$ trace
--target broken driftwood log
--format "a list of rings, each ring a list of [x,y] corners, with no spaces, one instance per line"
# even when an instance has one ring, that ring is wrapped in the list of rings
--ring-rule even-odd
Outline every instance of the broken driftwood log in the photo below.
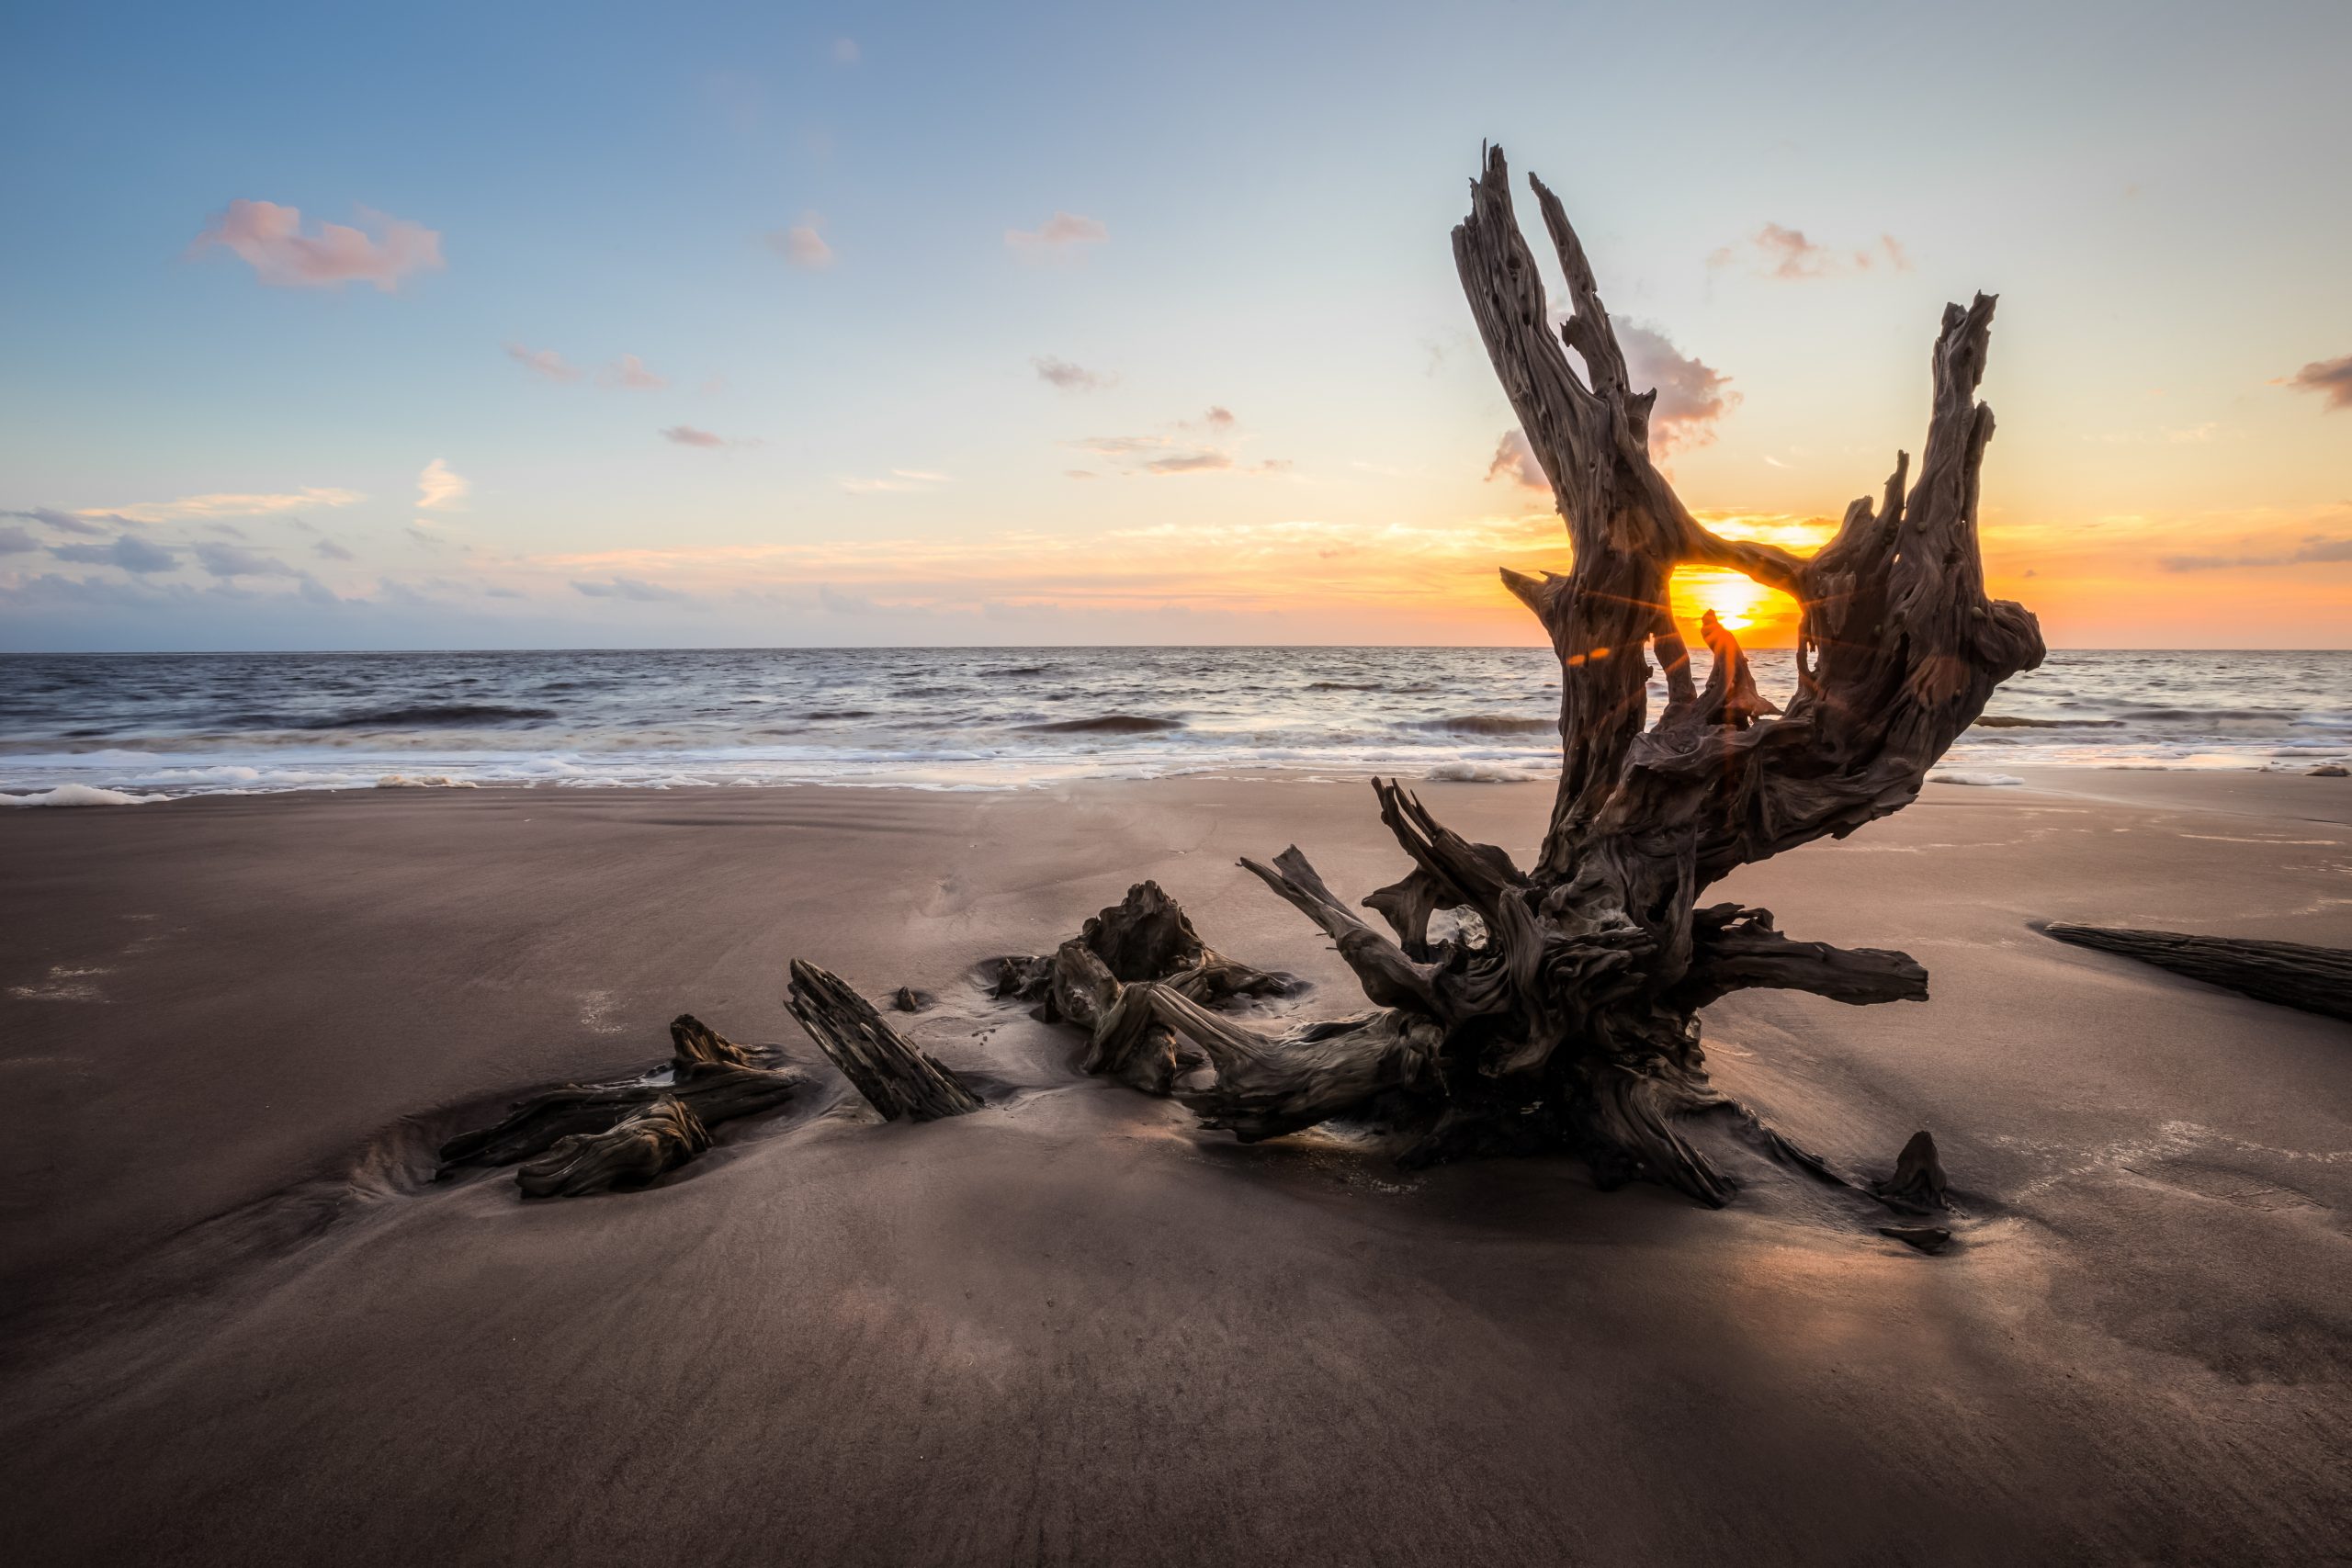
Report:
[[[708,1147],[710,1126],[769,1110],[786,1101],[808,1081],[797,1071],[751,1066],[752,1052],[723,1038],[691,1015],[682,1015],[672,1023],[673,1061],[630,1079],[597,1084],[559,1086],[517,1102],[507,1116],[493,1126],[462,1134],[446,1142],[438,1151],[441,1177],[470,1166],[503,1166],[536,1158],[571,1136],[605,1134],[636,1114],[662,1102],[674,1102],[692,1115],[703,1141],[664,1170]]]
[[[525,1198],[585,1195],[616,1188],[641,1187],[710,1148],[712,1136],[692,1110],[675,1098],[664,1098],[625,1117],[605,1132],[573,1134],[560,1139],[543,1154],[520,1165],[516,1181]]]
[[[1405,878],[1363,900],[1388,928],[1376,929],[1331,889],[1297,849],[1243,865],[1330,938],[1375,1010],[1270,1034],[1211,1010],[1211,982],[1122,972],[1125,943],[1076,939],[1052,957],[1001,964],[1001,993],[1038,998],[1092,1035],[1089,1068],[1183,1099],[1208,1124],[1262,1138],[1341,1114],[1389,1124],[1408,1135],[1407,1163],[1554,1147],[1580,1153],[1604,1185],[1647,1179],[1719,1205],[1736,1187],[1677,1127],[1684,1117],[1728,1110],[1767,1151],[1815,1173],[1843,1179],[1713,1089],[1704,1069],[1697,1010],[1736,988],[1777,986],[1859,1004],[1926,998],[1926,971],[1903,953],[1790,941],[1764,912],[1697,900],[1737,867],[1859,828],[1917,799],[1927,773],[2007,678],[2042,660],[2038,623],[2022,606],[1987,597],[1977,536],[1978,477],[1994,418],[1973,397],[1985,367],[1994,299],[1948,306],[1931,355],[1932,410],[1917,481],[1903,453],[1877,499],[1853,502],[1833,538],[1811,558],[1713,533],[1693,517],[1650,459],[1652,391],[1637,389],[1582,245],[1551,191],[1529,181],[1568,287],[1568,311],[1556,329],[1498,148],[1490,150],[1453,244],[1458,271],[1487,350],[1566,524],[1569,571],[1501,578],[1543,624],[1560,663],[1562,771],[1548,826],[1532,865],[1449,830],[1395,781],[1374,781],[1381,815],[1413,865]],[[1702,629],[1713,666],[1702,691],[1668,602],[1669,579],[1684,565],[1737,571],[1797,601],[1797,688],[1782,713],[1759,695],[1733,632],[1710,616]],[[1668,700],[1652,725],[1645,702],[1652,656],[1664,671]],[[1188,1043],[1198,1068],[1159,1042]]]
[[[980,1110],[982,1102],[944,1066],[901,1038],[867,1002],[831,973],[797,959],[791,964],[789,1005],[811,1038],[887,1122],[905,1116],[922,1122]]]
[[[2041,929],[2054,940],[2139,960],[2191,978],[2234,990],[2263,1000],[2352,1022],[2352,951],[2283,942],[2202,936],[2158,931],[2102,927],[2056,922]]]

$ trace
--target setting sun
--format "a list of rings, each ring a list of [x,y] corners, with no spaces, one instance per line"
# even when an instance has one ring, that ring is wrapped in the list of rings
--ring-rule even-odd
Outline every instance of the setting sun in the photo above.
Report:
[[[1712,609],[1725,627],[1739,634],[1758,633],[1757,637],[1742,638],[1753,642],[1774,642],[1792,627],[1796,617],[1795,601],[1740,574],[1714,569],[1689,569],[1676,573],[1670,587],[1670,606],[1679,623],[1695,623],[1703,613]]]

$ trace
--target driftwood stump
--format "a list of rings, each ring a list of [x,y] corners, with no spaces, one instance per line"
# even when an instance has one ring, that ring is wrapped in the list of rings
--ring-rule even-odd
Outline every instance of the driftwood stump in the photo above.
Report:
[[[506,1117],[492,1126],[458,1134],[438,1149],[441,1177],[468,1167],[512,1165],[548,1154],[565,1140],[606,1134],[654,1107],[673,1106],[684,1113],[699,1141],[679,1127],[673,1145],[686,1151],[661,1168],[666,1170],[710,1146],[707,1128],[781,1105],[807,1084],[797,1071],[755,1066],[749,1050],[727,1040],[691,1015],[682,1015],[672,1023],[673,1060],[630,1079],[587,1085],[561,1085],[515,1103]],[[575,1145],[574,1156],[620,1170],[624,1164],[618,1144],[590,1156]],[[554,1191],[563,1184],[553,1176],[525,1179],[526,1194],[533,1180],[547,1179]]]
[[[710,1148],[712,1137],[696,1114],[679,1100],[665,1098],[631,1113],[604,1132],[573,1134],[561,1138],[541,1155],[520,1165],[516,1182],[524,1197],[580,1196],[617,1188],[641,1187]]]
[[[1410,1135],[1407,1163],[1551,1147],[1581,1153],[1603,1185],[1647,1179],[1720,1205],[1735,1185],[1677,1129],[1683,1117],[1736,1108],[1707,1080],[1696,1013],[1744,987],[1792,987],[1857,1004],[1927,998],[1927,973],[1905,954],[1790,940],[1763,910],[1697,900],[1736,867],[1859,828],[1915,800],[1929,768],[1978,715],[1996,684],[2043,658],[2034,616],[1985,595],[1977,536],[1978,473],[1994,420],[1973,396],[1984,367],[1994,299],[1948,307],[1931,357],[1933,409],[1917,482],[1901,453],[1878,501],[1855,501],[1833,538],[1810,558],[1713,534],[1686,510],[1649,457],[1650,391],[1636,389],[1580,243],[1549,189],[1529,181],[1567,282],[1569,313],[1555,332],[1535,261],[1515,220],[1503,152],[1491,149],[1453,248],[1482,339],[1565,517],[1573,562],[1566,575],[1501,575],[1544,626],[1561,667],[1562,777],[1534,864],[1453,834],[1395,781],[1374,781],[1381,815],[1413,864],[1407,877],[1363,900],[1388,929],[1375,928],[1327,886],[1298,849],[1244,866],[1324,931],[1358,978],[1373,1011],[1271,1035],[1216,1011],[1181,978],[1120,975],[1114,956],[1083,938],[1013,974],[1017,994],[1042,993],[1091,1035],[1089,1066],[1182,1100],[1213,1125],[1261,1139],[1344,1115],[1387,1122]],[[1797,689],[1783,713],[1758,694],[1736,639],[1711,616],[1702,629],[1713,668],[1702,689],[1668,606],[1668,579],[1684,564],[1739,570],[1801,605]],[[1825,1176],[1828,1168],[1742,1112],[1738,1118],[1768,1151]],[[1908,1200],[1940,1183],[1930,1143],[1896,1179]],[[1645,710],[1650,656],[1662,667],[1669,695],[1654,724]],[[1200,1071],[1159,1047],[1169,1036],[1191,1045]]]

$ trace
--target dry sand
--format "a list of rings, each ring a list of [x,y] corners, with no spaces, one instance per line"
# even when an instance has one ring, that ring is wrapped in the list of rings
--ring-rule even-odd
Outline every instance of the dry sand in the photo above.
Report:
[[[0,1538],[21,1563],[2222,1562],[2342,1561],[2352,1536],[2352,1030],[2045,941],[2027,922],[2063,918],[2352,945],[2352,787],[2338,779],[2037,774],[2033,790],[1945,787],[1863,834],[1740,873],[1723,893],[1772,907],[1794,935],[1908,949],[1933,971],[1934,1002],[1862,1009],[1753,992],[1708,1015],[1718,1080],[1849,1168],[1882,1172],[1913,1128],[1933,1128],[1972,1217],[1953,1252],[1916,1256],[1774,1179],[1719,1213],[1648,1188],[1602,1194],[1570,1160],[1491,1163],[1407,1176],[1327,1136],[1241,1149],[1166,1104],[1079,1077],[1070,1040],[979,998],[967,969],[994,953],[1046,950],[1136,877],[1155,876],[1237,957],[1314,976],[1305,1010],[1353,1006],[1341,969],[1303,921],[1232,863],[1300,840],[1341,891],[1365,892],[1402,868],[1362,784],[1238,779],[956,796],[875,791],[368,793],[0,815],[0,1070],[6,1074]],[[809,956],[876,994],[906,982],[941,993],[917,1038],[993,1087],[987,1112],[930,1126],[873,1125],[835,1080],[641,1194],[525,1205],[506,1171],[423,1186],[420,1151],[485,1100],[657,1060],[675,1011],[814,1060],[779,999],[786,958]],[[1426,792],[1451,825],[1524,852],[1545,814],[1542,788],[1462,785]]]

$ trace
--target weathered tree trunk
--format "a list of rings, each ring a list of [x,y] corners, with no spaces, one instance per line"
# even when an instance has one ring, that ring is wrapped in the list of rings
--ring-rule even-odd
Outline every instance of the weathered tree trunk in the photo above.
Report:
[[[2259,999],[2352,1022],[2352,951],[2281,942],[2200,936],[2165,931],[2053,923],[2042,928],[2053,939],[2145,962],[2188,977],[2235,990]]]
[[[1696,1011],[1731,990],[1761,986],[1802,989],[1853,1003],[1926,998],[1926,972],[1905,954],[1789,941],[1762,911],[1696,901],[1736,867],[1858,828],[1916,799],[1928,769],[1981,711],[1996,684],[2043,657],[2036,621],[2018,605],[1986,598],[1976,534],[1977,474],[1994,421],[1973,396],[1983,374],[1994,299],[1948,307],[1932,356],[1933,404],[1923,464],[1906,496],[1903,454],[1877,504],[1857,500],[1833,539],[1810,558],[1713,535],[1687,512],[1648,456],[1649,391],[1635,390],[1581,245],[1551,192],[1530,180],[1568,284],[1570,312],[1555,337],[1535,261],[1515,220],[1502,152],[1492,149],[1453,243],[1458,269],[1487,349],[1565,516],[1573,559],[1567,575],[1502,576],[1544,625],[1562,667],[1562,775],[1536,863],[1522,870],[1500,848],[1464,841],[1392,781],[1374,783],[1383,818],[1414,864],[1407,878],[1365,898],[1389,932],[1356,916],[1294,847],[1269,864],[1241,863],[1330,936],[1378,1012],[1268,1037],[1167,983],[1125,984],[1084,941],[1064,946],[1049,981],[1060,1012],[1094,1032],[1091,1066],[1186,1100],[1210,1123],[1259,1138],[1351,1113],[1416,1129],[1411,1162],[1549,1145],[1580,1151],[1604,1184],[1646,1179],[1716,1205],[1734,1186],[1676,1127],[1680,1117],[1730,1107],[1705,1075]],[[1795,597],[1801,607],[1798,688],[1785,714],[1762,699],[1727,628],[1705,626],[1713,671],[1702,692],[1668,606],[1668,579],[1684,563],[1736,570]],[[1155,1030],[1192,1043],[1210,1077],[1154,1056]],[[1646,728],[1647,648],[1666,670],[1669,702]],[[1819,1161],[1758,1127],[1770,1150],[1826,1174]],[[1431,936],[1438,911],[1455,910],[1454,935]]]

